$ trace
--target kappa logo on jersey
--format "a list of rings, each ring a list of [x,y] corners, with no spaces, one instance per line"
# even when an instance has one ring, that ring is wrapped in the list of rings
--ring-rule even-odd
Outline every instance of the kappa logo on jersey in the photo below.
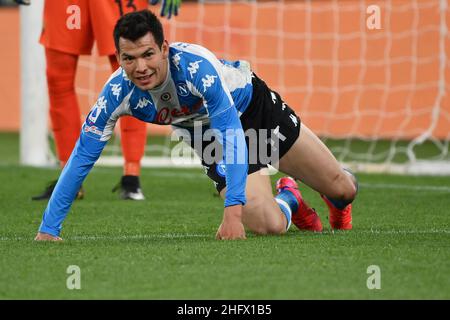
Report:
[[[180,55],[184,52],[180,52],[175,54],[174,54],[172,58],[173,65],[175,66],[178,71],[180,71],[179,64],[180,66],[180,59],[181,61]]]
[[[203,92],[206,92],[206,89],[210,87],[211,87],[212,84],[214,84],[215,80],[217,77],[217,76],[206,75],[205,78],[202,78],[203,88]]]
[[[97,101],[94,106],[88,118],[90,122],[95,123],[103,110],[107,111],[106,110],[107,101],[104,96],[101,96]]]
[[[282,104],[282,110],[284,111],[286,108],[287,106],[284,101]]]
[[[118,100],[120,95],[121,89],[122,89],[121,86],[120,82],[119,84],[110,84],[112,83],[108,84],[111,86],[111,91],[114,96],[116,96],[117,101]]]
[[[141,109],[145,107],[149,104],[152,104],[150,100],[149,100],[144,97],[140,98],[138,103],[136,107],[133,109]]]
[[[194,74],[197,73],[197,72],[199,68],[199,64],[204,60],[200,60],[193,62],[189,63],[189,67],[187,68],[190,74],[192,80]]]
[[[177,93],[180,96],[185,97],[189,95],[189,91],[186,84],[184,83],[178,83],[176,87]]]
[[[123,70],[122,75],[123,79],[126,81],[128,81],[129,86],[131,83],[131,81],[128,77],[125,71],[126,70]]]

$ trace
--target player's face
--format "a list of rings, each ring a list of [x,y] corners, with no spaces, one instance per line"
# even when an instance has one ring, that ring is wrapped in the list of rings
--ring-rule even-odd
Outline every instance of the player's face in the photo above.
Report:
[[[122,38],[119,39],[119,46],[120,52],[116,53],[119,62],[121,66],[125,71],[129,79],[139,88],[143,90],[150,90],[162,84],[166,78],[168,70],[168,63],[167,63],[169,47],[166,39],[160,48],[155,41],[154,36],[150,33],[149,33],[135,41]]]

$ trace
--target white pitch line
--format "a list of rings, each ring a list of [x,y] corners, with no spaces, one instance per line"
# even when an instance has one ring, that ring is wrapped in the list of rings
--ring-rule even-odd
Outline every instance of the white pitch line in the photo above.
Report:
[[[150,234],[148,235],[128,235],[106,236],[75,236],[64,238],[67,241],[96,241],[105,240],[109,241],[132,240],[163,239],[178,239],[199,238],[208,239],[206,238],[214,239],[214,234],[207,235],[205,234]],[[363,234],[386,235],[392,234],[399,235],[415,235],[419,234],[423,235],[428,234],[450,234],[450,229],[441,229],[419,230],[376,230],[336,231],[326,230],[321,233],[323,234],[343,234],[341,235],[350,234]],[[33,237],[22,237],[0,237],[0,241],[32,241]],[[320,233],[316,234],[320,236]]]
[[[396,189],[409,190],[422,191],[424,190],[429,191],[450,192],[450,186],[421,185],[394,184],[389,184],[381,183],[383,184],[375,183],[366,183],[362,182],[358,185],[365,188],[378,189]],[[179,178],[192,179],[207,178],[206,174],[196,173],[192,173],[182,172],[178,173],[173,171],[169,172],[165,171],[148,171],[142,175],[162,177],[175,177]],[[450,184],[450,178],[449,181]]]
[[[397,234],[395,235],[408,234],[450,234],[450,230],[444,229],[419,230],[376,230],[371,229],[373,230],[368,230],[346,231],[335,231],[329,230],[321,232],[324,234],[343,233],[344,233],[351,232],[349,233],[364,234]]]
[[[172,234],[158,234],[128,235],[106,236],[75,236],[64,238],[62,238],[66,240],[83,241],[90,241],[107,240],[111,241],[118,240],[134,240],[157,239],[176,239],[199,238],[206,238],[210,237],[209,235],[195,234]],[[0,237],[0,241],[21,241],[25,240],[30,241],[34,239],[30,237],[22,237]]]
[[[431,191],[446,192],[450,192],[450,186],[419,185],[393,184],[364,183],[363,182],[358,184],[363,188],[376,189],[398,189],[407,190],[424,191],[422,190]],[[154,171],[152,172],[147,172],[143,175],[163,177],[175,177],[185,179],[196,179],[207,178],[207,176],[203,174],[192,173],[182,172],[181,173],[162,171]]]
[[[154,170],[150,171],[149,170],[141,171],[141,176],[148,176],[165,177],[172,178],[193,179],[206,179],[208,178],[205,174],[192,172],[193,173],[187,172],[183,172],[169,171],[164,171],[160,169],[156,170],[158,171]],[[96,168],[95,174],[96,173],[107,174],[111,174],[111,172],[106,170],[102,170],[102,168]]]
[[[422,185],[414,185],[392,184],[386,184],[364,183],[359,183],[359,186],[361,186],[365,188],[382,189],[396,189],[411,190],[422,191],[424,190],[431,191],[450,192],[450,187],[444,186]]]
[[[199,234],[151,234],[147,235],[143,235],[129,235],[107,236],[73,236],[66,239],[73,240],[82,240],[80,241],[89,240],[135,240],[156,239],[174,239],[197,238],[207,238],[211,236]]]

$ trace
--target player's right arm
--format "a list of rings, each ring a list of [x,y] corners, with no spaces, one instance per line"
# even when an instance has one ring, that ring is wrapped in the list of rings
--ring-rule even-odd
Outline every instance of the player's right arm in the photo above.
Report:
[[[104,87],[96,103],[87,117],[81,131],[80,136],[71,155],[60,176],[46,208],[44,212],[43,217],[36,240],[47,240],[49,234],[52,237],[59,237],[63,223],[83,181],[99,157],[111,135],[115,124],[119,116],[127,113],[127,109],[128,103],[127,99],[132,93],[127,94],[125,82],[121,74],[121,68],[110,79]]]
[[[44,212],[42,221],[38,232],[58,237],[62,228],[62,224],[66,217],[70,208],[83,181],[100,155],[107,141],[96,140],[90,137],[83,131],[80,136],[71,155],[60,176],[46,208]]]
[[[216,239],[245,239],[245,232],[242,220],[242,208],[246,202],[245,190],[248,166],[247,146],[245,140],[245,136],[239,116],[229,89],[224,80],[220,63],[213,53],[201,46],[178,43],[177,47],[185,52],[185,58],[189,65],[186,69],[186,83],[189,90],[196,96],[201,97],[207,110],[211,128],[215,131],[217,140],[221,143],[223,151],[223,161],[225,168],[226,191],[225,195],[223,219],[216,235]]]

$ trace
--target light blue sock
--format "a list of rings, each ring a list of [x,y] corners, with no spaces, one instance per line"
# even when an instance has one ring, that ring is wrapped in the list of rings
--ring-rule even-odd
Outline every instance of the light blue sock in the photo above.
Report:
[[[297,211],[298,209],[299,204],[296,197],[293,195],[291,191],[287,190],[282,190],[279,194],[275,196],[275,199],[284,215],[286,216],[287,223],[286,230],[288,230],[291,224],[292,213]]]

